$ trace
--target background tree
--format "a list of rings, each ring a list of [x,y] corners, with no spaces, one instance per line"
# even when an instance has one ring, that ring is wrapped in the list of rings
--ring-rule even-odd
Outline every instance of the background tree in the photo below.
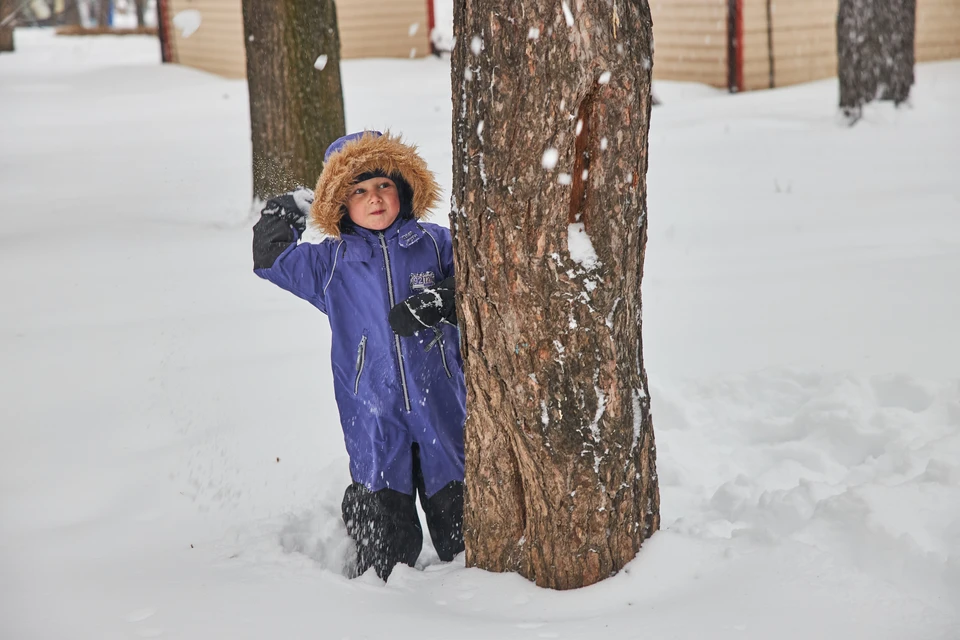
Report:
[[[852,124],[860,118],[863,105],[876,99],[892,101],[898,105],[907,100],[914,81],[916,0],[840,0],[837,19],[838,75],[840,86],[840,107]]]
[[[70,26],[75,25],[79,26],[82,22],[80,13],[79,2],[76,0],[67,0],[64,5],[62,12],[58,14],[57,19],[58,23],[62,26]]]
[[[467,491],[465,526],[467,565],[494,571],[517,571],[542,586],[563,589],[589,585],[613,574],[634,558],[642,543],[659,527],[659,497],[647,381],[642,359],[640,290],[646,235],[647,138],[651,105],[652,24],[646,0],[462,0],[456,7],[453,64],[454,126],[453,225],[468,403],[466,431]]]
[[[331,142],[345,133],[344,113],[339,63],[340,47],[334,0],[242,0],[252,132],[254,197],[263,200],[297,186],[313,186],[322,169],[324,151]]]
[[[14,52],[14,29],[13,27],[14,17],[13,13],[20,3],[13,0],[0,0],[0,52]]]
[[[111,4],[111,0],[96,0],[97,25],[102,27],[106,27],[110,25],[110,18],[112,9]]]
[[[146,0],[133,0],[134,7],[137,20],[138,27],[145,27],[145,10]]]

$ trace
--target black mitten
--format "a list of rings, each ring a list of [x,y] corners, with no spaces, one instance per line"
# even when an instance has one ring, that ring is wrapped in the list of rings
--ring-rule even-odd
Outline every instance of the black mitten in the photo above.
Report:
[[[314,198],[314,193],[307,189],[301,188],[270,199],[266,204],[261,212],[264,215],[275,215],[295,229],[301,234],[306,230],[306,218],[309,214]]]
[[[455,278],[452,276],[440,282],[435,288],[425,290],[406,299],[392,308],[389,314],[389,323],[394,332],[401,336],[411,336],[419,330],[433,327],[445,320],[456,325],[455,292]]]

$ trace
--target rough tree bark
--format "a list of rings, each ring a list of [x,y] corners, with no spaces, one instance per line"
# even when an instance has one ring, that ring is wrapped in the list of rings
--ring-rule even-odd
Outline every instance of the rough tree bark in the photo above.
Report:
[[[466,564],[494,571],[517,571],[542,586],[563,589],[585,586],[614,574],[636,555],[643,541],[659,527],[659,496],[647,379],[642,360],[640,291],[646,235],[647,136],[651,106],[652,26],[647,0],[462,0],[456,7],[453,64],[454,138],[453,225],[468,409],[466,435]]]
[[[860,118],[863,105],[876,99],[892,101],[898,105],[907,101],[914,79],[916,0],[840,0],[837,21],[838,75],[840,86],[840,107],[852,124]]]
[[[322,169],[324,152],[330,143],[345,133],[345,126],[340,71],[340,45],[334,0],[242,0],[253,147],[253,169],[254,197],[262,200],[297,186],[313,186]]]
[[[13,0],[0,0],[0,22],[7,20],[6,25],[0,25],[0,53],[5,52],[14,52],[14,37],[13,20],[9,19],[11,12],[19,5],[19,1],[15,4]]]

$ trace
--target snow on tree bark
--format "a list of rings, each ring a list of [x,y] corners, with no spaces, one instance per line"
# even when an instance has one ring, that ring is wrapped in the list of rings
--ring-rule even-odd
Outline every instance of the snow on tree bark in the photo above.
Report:
[[[646,0],[465,0],[456,7],[453,64],[454,137],[453,228],[468,409],[465,431],[467,500],[465,516],[466,564],[494,571],[517,571],[542,586],[563,589],[586,586],[614,574],[636,555],[643,541],[659,527],[659,496],[647,380],[642,358],[640,289],[646,236],[647,138],[651,108],[652,24]]]
[[[340,74],[340,45],[334,0],[242,0],[253,149],[253,181],[255,198],[263,200],[298,186],[313,187],[322,169],[324,152],[329,144],[346,132]],[[321,70],[314,66],[320,55],[326,56],[326,64]]]
[[[838,73],[840,88],[840,108],[852,123],[859,119],[863,105],[874,100],[887,100],[899,105],[907,100],[914,80],[916,0],[840,0],[837,21]]]

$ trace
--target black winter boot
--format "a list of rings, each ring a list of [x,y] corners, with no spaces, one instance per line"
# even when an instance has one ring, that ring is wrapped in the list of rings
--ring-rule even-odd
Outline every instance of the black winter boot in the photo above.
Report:
[[[372,566],[381,579],[387,580],[396,564],[401,563],[414,566],[422,548],[422,529],[416,509],[414,496],[408,495],[389,489],[372,492],[360,483],[353,483],[346,490],[342,504],[342,515],[349,534],[357,544],[357,571],[359,576]]]

